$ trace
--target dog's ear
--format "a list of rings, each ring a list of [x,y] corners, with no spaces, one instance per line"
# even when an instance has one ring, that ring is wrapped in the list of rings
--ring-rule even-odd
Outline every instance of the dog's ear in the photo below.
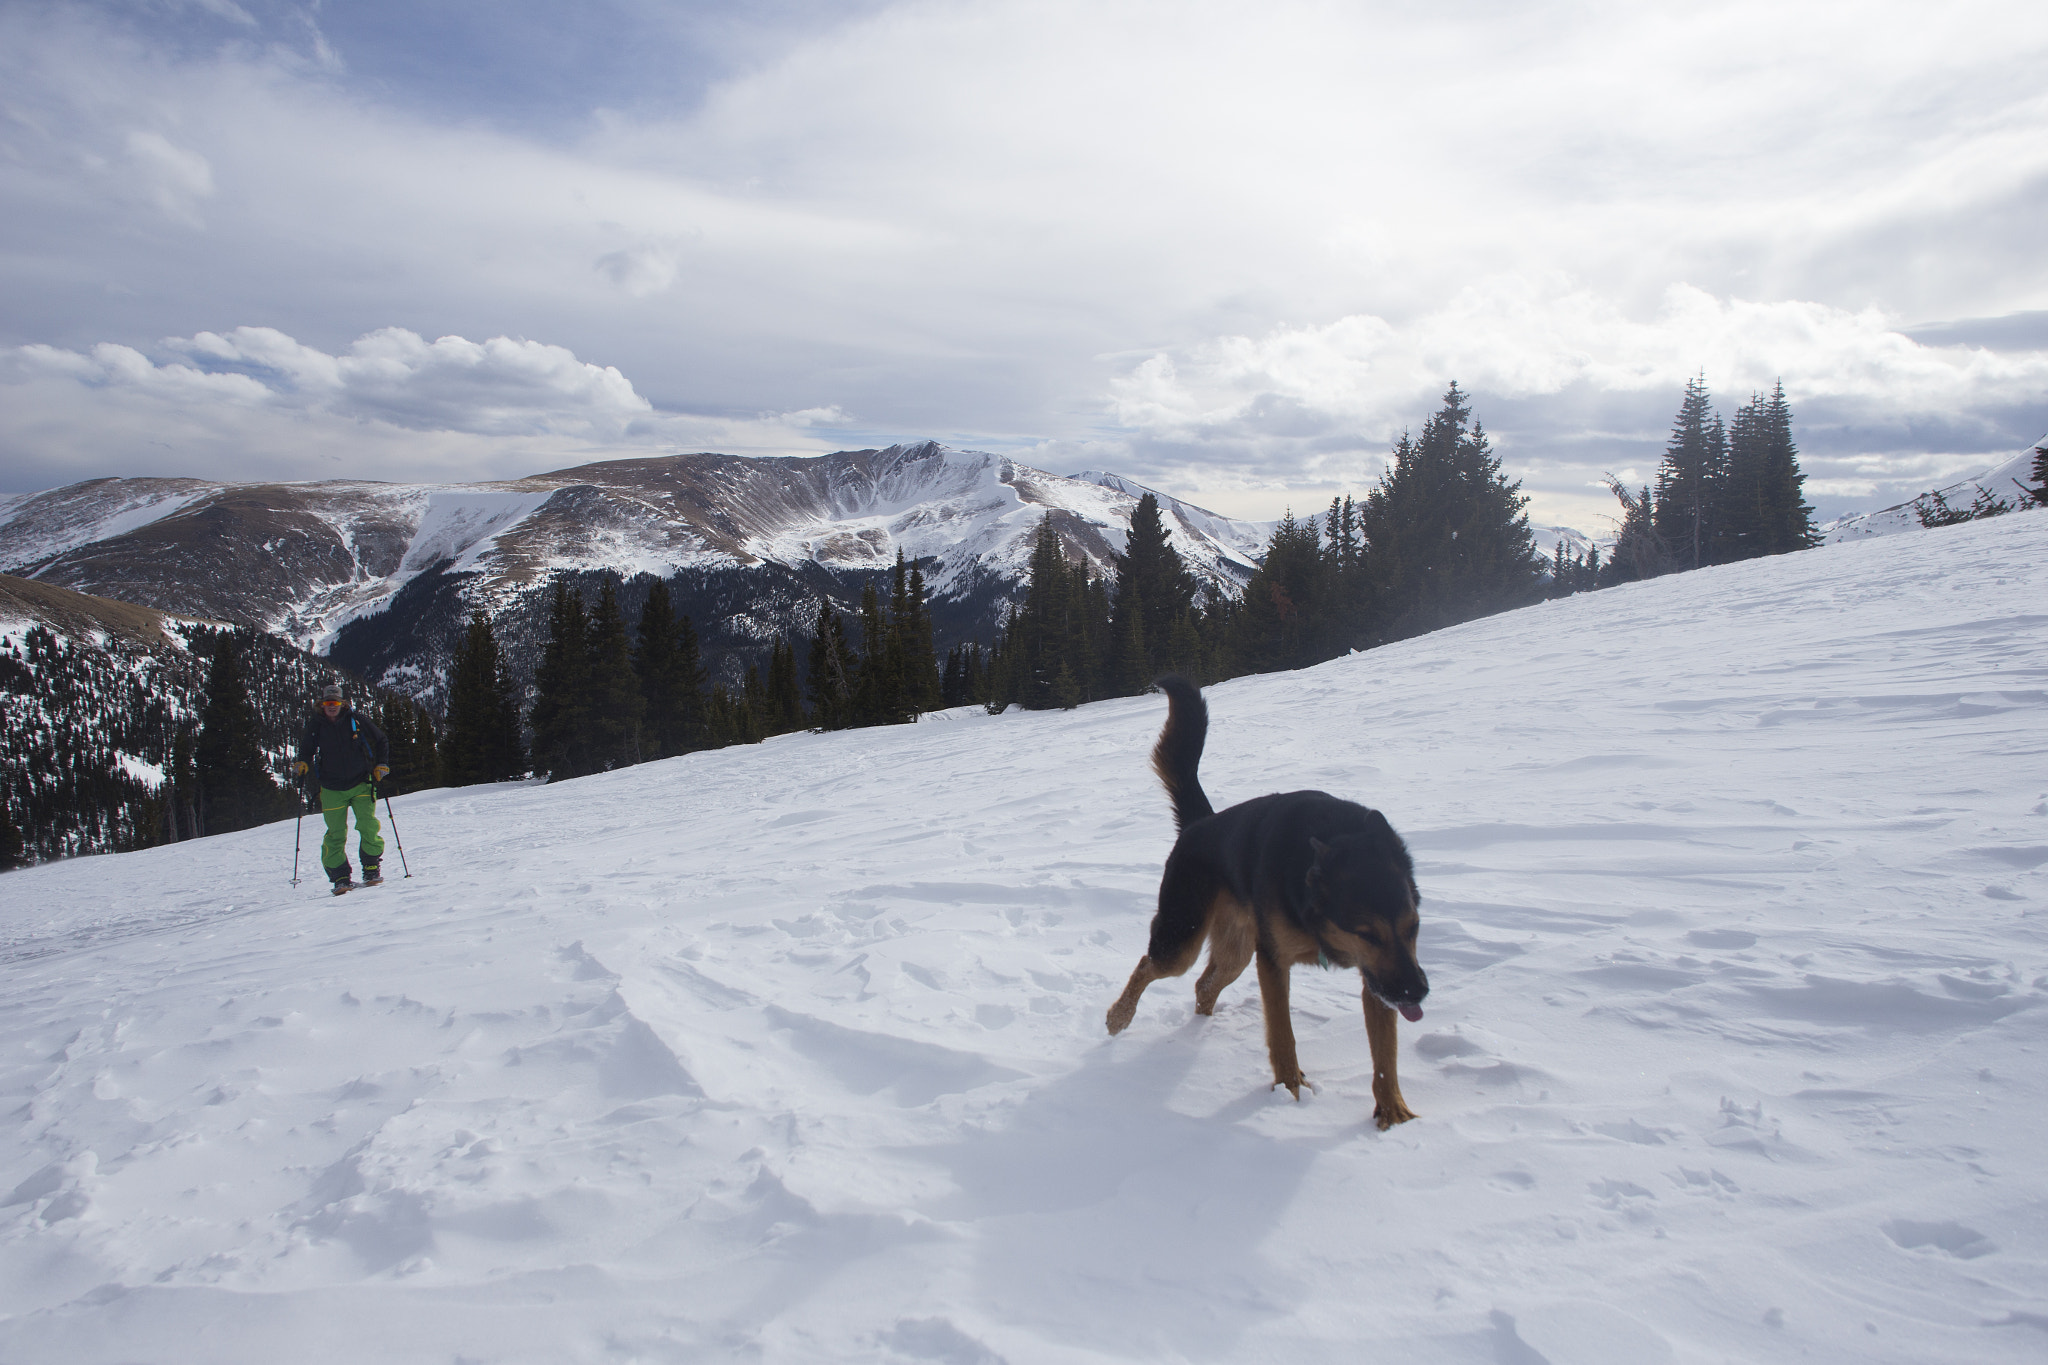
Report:
[[[1330,846],[1315,836],[1310,836],[1309,842],[1318,863],[1330,853]]]

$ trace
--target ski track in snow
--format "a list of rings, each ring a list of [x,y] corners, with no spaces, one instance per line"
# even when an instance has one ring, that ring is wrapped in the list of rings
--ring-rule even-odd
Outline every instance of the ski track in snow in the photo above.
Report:
[[[289,824],[136,854],[76,860],[0,877],[0,1079],[10,1120],[0,1165],[0,1361],[1012,1361],[2025,1361],[2048,1350],[2048,1180],[2041,1167],[2048,905],[2048,516],[2024,515],[1688,575],[1548,604],[1307,670],[1217,685],[1204,782],[1217,802],[1316,786],[1383,807],[1416,851],[1432,994],[1401,1046],[1412,1124],[1376,1134],[1356,976],[1296,970],[1295,1019],[1314,1095],[1269,1091],[1256,987],[1247,974],[1208,1021],[1192,1015],[1192,976],[1152,987],[1126,1035],[1105,1038],[1102,1013],[1141,952],[1171,817],[1145,763],[1165,708],[1156,695],[1037,715],[952,712],[913,727],[781,739],[563,784],[423,792],[395,805],[415,877],[330,899],[309,850],[288,888]]]

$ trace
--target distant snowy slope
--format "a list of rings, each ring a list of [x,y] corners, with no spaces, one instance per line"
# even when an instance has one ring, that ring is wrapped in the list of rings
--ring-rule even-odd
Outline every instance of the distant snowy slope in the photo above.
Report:
[[[0,1136],[0,1361],[872,1361],[1931,1362],[2037,1361],[2048,1321],[2048,1190],[2038,1129],[2048,1106],[2048,516],[2029,514],[1700,571],[1543,604],[1307,670],[1218,685],[1204,783],[1219,801],[1311,785],[1381,806],[1416,851],[1432,992],[1400,1055],[1415,1122],[1375,1134],[1356,976],[1296,970],[1294,1012],[1313,1095],[1271,1092],[1250,976],[1198,1020],[1188,979],[1154,986],[1127,1034],[1105,1038],[1101,1016],[1139,954],[1172,822],[1145,760],[1165,708],[1156,696],[1043,714],[951,713],[914,726],[784,738],[567,783],[420,793],[395,805],[413,878],[339,899],[288,885],[292,826],[0,875],[0,1037],[13,1121]]]
[[[1967,508],[1983,493],[2014,503],[2030,483],[2030,472],[2037,448],[2048,447],[2048,434],[2032,447],[1976,476],[1942,486],[1937,490],[1957,509]],[[1916,499],[1877,511],[1840,518],[1819,528],[1824,542],[1829,544],[1921,528],[1913,507]]]

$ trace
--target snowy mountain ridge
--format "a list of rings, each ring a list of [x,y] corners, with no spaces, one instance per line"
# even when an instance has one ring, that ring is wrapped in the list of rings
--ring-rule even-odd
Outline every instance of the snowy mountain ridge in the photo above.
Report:
[[[402,485],[356,482],[219,484],[187,479],[101,479],[15,499],[0,509],[0,569],[121,600],[256,625],[324,650],[347,622],[384,610],[413,579],[431,570],[474,575],[466,600],[492,611],[560,571],[671,574],[684,569],[732,569],[765,564],[830,571],[886,569],[898,552],[925,561],[928,587],[938,599],[965,593],[979,580],[1019,580],[1038,521],[1052,512],[1069,551],[1103,573],[1122,545],[1138,495],[1096,478],[1065,479],[994,455],[926,442],[802,459],[745,459],[708,454],[611,461],[495,483]],[[1162,497],[1169,535],[1197,575],[1223,591],[1247,578],[1262,542],[1257,528]]]
[[[1102,1014],[1139,955],[1174,823],[1145,759],[1164,714],[1159,698],[776,739],[557,784],[417,792],[393,808],[414,876],[340,899],[289,884],[291,825],[0,875],[0,1036],[16,1118],[0,1136],[0,1358],[117,1365],[198,1341],[222,1365],[388,1361],[1148,1362],[1389,1359],[1436,1365],[1804,1360],[1823,1365],[2017,1365],[2037,1359],[2048,1310],[2048,1187],[2038,1161],[2048,1042],[2047,517],[2015,516],[1690,572],[1544,603],[1303,670],[1216,685],[1202,781],[1218,803],[1304,786],[1371,802],[1407,837],[1423,894],[1424,1021],[1400,1027],[1401,1087],[1420,1118],[1378,1135],[1355,975],[1298,969],[1291,982],[1303,1066],[1319,1088],[1296,1103],[1272,1089],[1250,974],[1198,1018],[1188,977],[1153,987],[1130,1030],[1107,1039]]]

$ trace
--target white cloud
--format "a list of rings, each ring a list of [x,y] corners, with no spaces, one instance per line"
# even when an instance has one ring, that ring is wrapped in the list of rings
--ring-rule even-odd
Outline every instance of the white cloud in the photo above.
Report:
[[[4,373],[17,383],[57,375],[102,392],[131,392],[164,401],[220,402],[383,422],[403,428],[484,435],[563,434],[599,439],[619,437],[653,410],[616,368],[584,363],[563,347],[499,337],[481,343],[450,335],[430,342],[403,328],[385,328],[359,338],[344,355],[328,355],[270,327],[246,327],[162,341],[162,349],[191,363],[155,363],[133,348],[101,343],[86,355],[37,344],[17,349]]]
[[[124,139],[127,158],[141,193],[168,216],[196,227],[203,225],[198,212],[198,202],[214,195],[213,169],[205,156],[175,144],[155,130],[131,130]]]
[[[638,442],[690,412],[854,412],[876,438],[930,435],[1003,449],[1076,452],[1178,491],[1247,490],[1300,502],[1371,472],[1390,430],[1419,421],[1454,375],[1544,497],[1654,453],[1684,377],[1703,367],[1724,398],[1783,374],[1802,415],[1839,433],[1865,465],[1820,476],[1881,487],[1915,458],[1981,455],[2048,408],[2037,352],[1951,352],[1898,335],[1902,323],[2048,308],[2038,224],[2048,209],[2048,9],[1974,0],[1944,6],[1714,3],[1679,10],[1611,0],[1432,6],[1316,0],[917,0],[800,37],[679,112],[637,102],[547,144],[397,109],[341,72],[248,43],[174,59],[75,20],[0,12],[0,86],[10,91],[0,177],[2,340],[54,344],[97,365],[102,340],[147,350],[153,337],[253,319],[317,343],[298,355],[225,331],[227,353],[152,352],[200,373],[230,370],[258,379],[262,409],[503,441]],[[98,422],[118,399],[111,380],[65,421]],[[750,448],[823,430],[777,417]],[[395,322],[412,338],[386,357],[366,340]],[[455,344],[419,340],[445,334],[548,340]]]
[[[1223,336],[1147,358],[1111,383],[1117,421],[1150,438],[1185,441],[1219,429],[1276,437],[1317,435],[1339,427],[1381,438],[1416,420],[1452,377],[1473,390],[1510,398],[1558,394],[1578,385],[1600,392],[1676,392],[1702,370],[1723,393],[1766,389],[1780,379],[1805,398],[1852,400],[1875,421],[1946,412],[1976,402],[2013,405],[2048,394],[2048,350],[2001,353],[1969,346],[1925,346],[1898,331],[1899,321],[1873,308],[1853,312],[1811,301],[1718,299],[1690,285],[1673,285],[1652,317],[1633,319],[1614,301],[1562,279],[1501,277],[1460,290],[1446,305],[1399,326],[1377,316],[1355,315],[1314,327],[1278,327],[1260,336]]]
[[[401,328],[384,328],[360,338],[343,354],[327,354],[273,328],[246,327],[161,342],[161,362],[131,347],[102,343],[82,352],[36,344],[0,352],[0,445],[44,486],[87,476],[113,459],[123,473],[233,477],[242,469],[266,478],[363,477],[392,479],[510,477],[547,467],[668,450],[718,449],[757,454],[818,453],[829,448],[813,430],[844,424],[836,408],[732,418],[656,411],[617,369],[583,362],[563,347],[499,337],[481,343],[450,335],[431,342]]]

